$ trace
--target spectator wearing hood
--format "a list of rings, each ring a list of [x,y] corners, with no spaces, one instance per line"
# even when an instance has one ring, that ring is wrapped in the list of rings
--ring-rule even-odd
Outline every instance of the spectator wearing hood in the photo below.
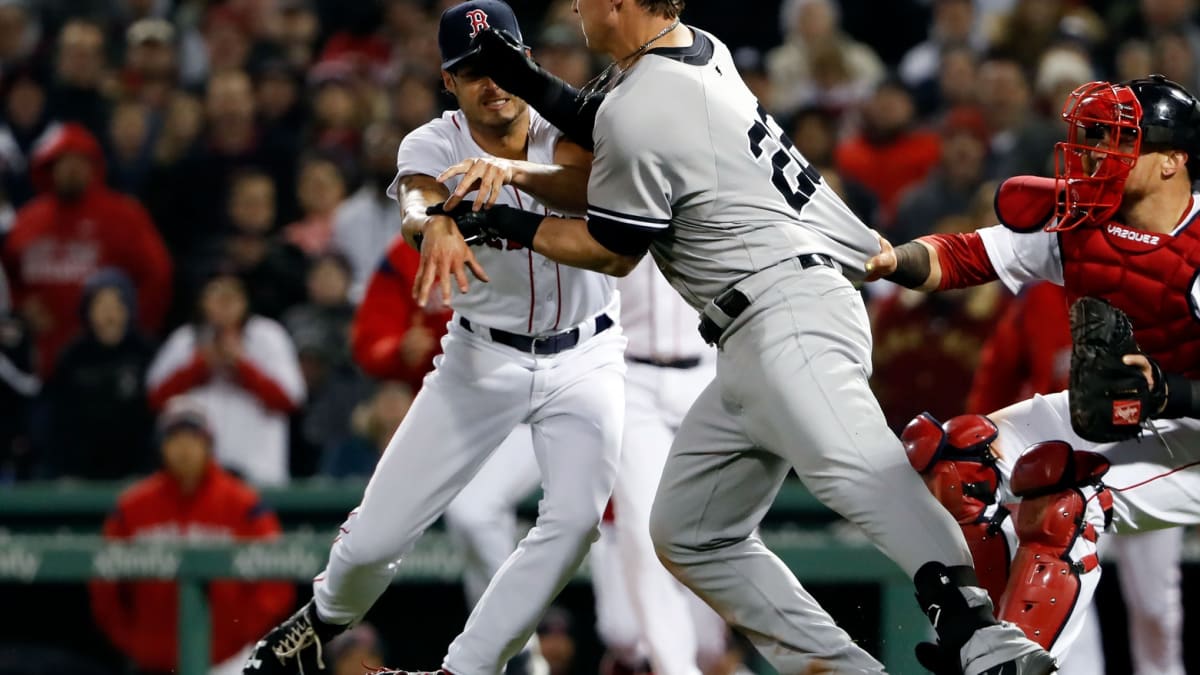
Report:
[[[263,541],[278,537],[281,524],[252,488],[218,466],[212,452],[214,432],[205,407],[193,398],[179,397],[170,402],[157,423],[163,469],[129,487],[119,496],[115,510],[105,521],[103,535],[112,541],[159,540],[194,543]],[[176,672],[178,665],[178,589],[173,581],[141,581],[127,582],[93,581],[89,586],[92,610],[97,624],[116,648],[130,658],[143,674]],[[296,594],[290,583],[266,581],[244,582],[224,580],[211,582],[206,589],[211,610],[210,660],[220,669],[235,667],[243,661],[245,649],[291,609]]]
[[[176,328],[157,354],[147,374],[148,397],[152,408],[160,411],[172,397],[189,392],[221,423],[213,432],[216,460],[257,485],[278,485],[288,482],[289,418],[303,402],[306,392],[295,346],[283,327],[274,320],[250,313],[246,289],[233,270],[218,269],[201,290],[198,321]]]
[[[29,434],[30,408],[33,399],[39,392],[42,383],[32,373],[30,336],[27,325],[13,310],[4,271],[0,267],[0,408],[5,414],[0,415],[0,485],[29,477],[32,473],[33,459]]]
[[[47,473],[53,477],[110,480],[149,473],[155,467],[151,447],[152,416],[147,406],[143,382],[155,350],[136,328],[137,298],[129,278],[118,269],[106,268],[92,275],[84,286],[80,312],[84,327],[81,335],[64,349],[47,388],[52,443],[47,460]]]
[[[35,338],[37,371],[44,378],[50,374],[64,345],[79,333],[82,325],[78,311],[84,282],[103,267],[117,267],[129,277],[138,295],[139,325],[148,336],[156,335],[170,299],[172,267],[167,251],[146,211],[135,200],[111,190],[104,184],[105,166],[100,147],[93,135],[79,124],[67,123],[45,136],[34,149],[32,178],[39,195],[18,211],[12,230],[4,241],[2,259],[13,288],[14,304],[31,325]]]

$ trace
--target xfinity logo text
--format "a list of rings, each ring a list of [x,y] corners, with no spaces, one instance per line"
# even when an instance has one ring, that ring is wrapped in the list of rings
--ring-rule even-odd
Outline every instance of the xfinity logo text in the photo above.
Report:
[[[181,556],[178,552],[163,548],[151,547],[134,547],[122,545],[109,545],[96,554],[93,560],[93,568],[97,576],[108,579],[133,577],[167,579],[176,577],[180,566]]]
[[[36,576],[41,564],[40,556],[33,552],[20,547],[12,547],[0,552],[0,578],[14,579],[23,582],[32,582]]]

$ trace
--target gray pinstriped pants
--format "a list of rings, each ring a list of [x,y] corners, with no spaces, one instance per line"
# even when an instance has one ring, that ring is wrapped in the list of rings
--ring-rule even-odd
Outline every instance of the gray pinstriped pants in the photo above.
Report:
[[[882,665],[850,640],[777,557],[767,549],[754,533],[791,467],[820,501],[863,529],[873,543],[911,575],[932,559],[948,565],[970,565],[969,553],[957,524],[930,494],[908,462],[898,439],[888,427],[869,386],[871,340],[867,316],[860,295],[840,273],[827,267],[802,268],[789,261],[738,284],[754,302],[727,330],[718,361],[718,374],[687,415],[671,449],[652,511],[651,533],[660,556],[671,571],[745,635],[782,675],[800,674],[820,663],[839,673],[881,673]]]

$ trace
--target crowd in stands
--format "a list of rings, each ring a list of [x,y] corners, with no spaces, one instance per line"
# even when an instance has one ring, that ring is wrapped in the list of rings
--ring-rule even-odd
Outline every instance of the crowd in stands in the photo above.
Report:
[[[180,497],[232,504],[197,527],[240,537],[272,537],[279,523],[258,511],[253,489],[312,475],[366,477],[429,368],[449,314],[444,305],[421,309],[409,297],[417,255],[396,238],[401,218],[389,196],[397,145],[408,132],[454,105],[441,86],[435,22],[448,0],[0,0],[0,486],[32,478],[145,479],[123,498],[104,530],[116,538],[164,531],[160,522]],[[1123,80],[1159,71],[1194,91],[1200,90],[1200,27],[1195,0],[916,0],[888,3],[888,15],[918,17],[875,32],[864,29],[877,0],[755,0],[749,8],[719,0],[689,0],[686,17],[728,39],[745,80],[803,153],[862,219],[897,244],[930,232],[961,232],[992,224],[995,181],[1013,174],[1053,172],[1053,144],[1064,132],[1057,115],[1068,91],[1093,78]],[[928,297],[884,285],[867,292],[876,329],[876,388],[891,424],[898,428],[923,409],[943,419],[984,403],[968,394],[983,346],[1014,299],[997,285]],[[514,1],[539,62],[579,86],[604,66],[585,46],[570,0]],[[150,583],[126,603],[111,583],[92,586],[96,611],[118,647],[142,621],[163,640],[125,650],[147,673],[172,667],[174,625],[156,623],[175,599]],[[292,605],[290,587],[214,585],[214,609],[245,634],[214,634],[214,660],[226,659]],[[723,33],[723,16],[742,11],[772,17],[733,39]],[[377,639],[364,629],[337,646],[356,660],[378,652]],[[355,312],[372,296],[389,311]]]
[[[258,486],[321,473],[362,474],[362,451],[381,446],[380,419],[391,425],[428,367],[447,313],[421,310],[405,298],[416,260],[402,245],[389,249],[399,226],[397,206],[385,193],[394,173],[394,150],[406,133],[454,104],[441,88],[434,21],[450,0],[121,0],[103,1],[3,0],[0,4],[0,400],[0,484],[33,478],[121,479],[145,474],[158,464],[152,441],[154,416],[174,394],[195,394],[218,420],[213,450],[220,463]],[[733,48],[744,77],[803,153],[864,220],[897,243],[934,231],[965,231],[991,222],[988,197],[1000,177],[1051,171],[1061,102],[1077,84],[1100,77],[1123,79],[1158,71],[1194,89],[1200,82],[1200,36],[1194,0],[913,0],[899,4],[925,28],[892,35],[882,50],[846,30],[870,4],[854,0],[784,0],[767,8],[779,18]],[[940,416],[961,412],[963,397],[944,382],[969,382],[981,344],[1009,299],[1000,291],[922,299],[885,288],[870,295],[877,326],[877,386],[894,425],[926,406]],[[587,51],[568,0],[515,3],[540,62],[579,85],[603,65]],[[397,306],[394,315],[354,318],[372,273],[386,267]],[[383,322],[404,323],[404,340],[354,349],[353,334],[368,335]],[[693,0],[689,12],[720,35],[720,2]],[[964,376],[933,378],[930,363],[947,365]]]

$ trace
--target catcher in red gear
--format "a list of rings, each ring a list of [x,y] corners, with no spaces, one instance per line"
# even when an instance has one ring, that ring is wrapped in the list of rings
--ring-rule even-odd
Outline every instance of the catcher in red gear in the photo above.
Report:
[[[969,234],[927,236],[895,248],[881,238],[881,253],[868,261],[869,278],[884,278],[924,291],[959,288],[999,279],[1014,292],[1041,279],[1061,285],[1075,308],[1070,390],[1030,399],[988,415],[995,428],[979,422],[980,442],[968,442],[952,433],[963,421],[940,425],[926,417],[915,420],[904,435],[911,459],[936,494],[946,492],[942,480],[956,481],[963,494],[981,503],[1021,504],[1011,522],[1018,541],[998,608],[999,618],[1019,624],[1027,634],[1061,658],[1073,641],[1100,575],[1095,543],[1101,533],[1159,529],[1200,522],[1200,399],[1195,381],[1200,378],[1200,224],[1200,202],[1190,184],[1200,173],[1200,102],[1183,87],[1158,75],[1119,84],[1093,81],[1074,90],[1063,109],[1069,138],[1056,146],[1056,178],[1016,177],[1000,185],[995,205],[1002,224]],[[977,526],[962,499],[950,504],[978,540],[973,548],[994,553],[997,547],[983,545],[998,529]],[[999,488],[971,478],[992,465],[1000,472]],[[1004,561],[976,560],[977,569],[1003,567]],[[949,461],[958,471],[936,467]]]

